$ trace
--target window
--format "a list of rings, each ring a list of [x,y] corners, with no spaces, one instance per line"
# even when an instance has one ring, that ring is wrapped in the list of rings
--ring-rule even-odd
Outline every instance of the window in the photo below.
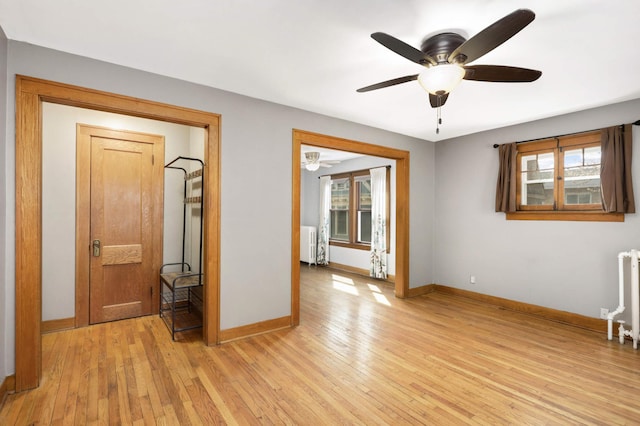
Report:
[[[371,180],[370,176],[361,176],[355,178],[356,189],[357,213],[357,235],[356,242],[361,243],[371,243],[371,234],[372,230],[371,225],[371,209],[372,205],[371,198]]]
[[[345,241],[350,241],[349,224],[350,194],[350,177],[332,180],[331,187],[330,227],[331,231],[330,239]]]
[[[517,164],[517,210],[524,211],[587,211],[602,212],[600,182],[601,149],[600,132],[596,131],[533,142],[518,145]]]
[[[371,213],[372,202],[371,197],[371,179],[369,170],[363,170],[348,173],[331,175],[330,235],[330,244],[368,250],[371,243],[372,222]],[[389,172],[387,168],[387,194],[389,194]],[[389,218],[389,197],[387,195],[387,218]],[[387,223],[387,238],[389,238],[389,223]],[[386,245],[389,246],[389,240]]]

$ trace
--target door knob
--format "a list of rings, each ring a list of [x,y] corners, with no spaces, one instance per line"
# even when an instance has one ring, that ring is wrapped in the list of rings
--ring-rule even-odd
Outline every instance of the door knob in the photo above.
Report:
[[[93,250],[93,256],[95,257],[99,257],[100,255],[100,245],[101,243],[99,239],[95,239],[92,244]]]

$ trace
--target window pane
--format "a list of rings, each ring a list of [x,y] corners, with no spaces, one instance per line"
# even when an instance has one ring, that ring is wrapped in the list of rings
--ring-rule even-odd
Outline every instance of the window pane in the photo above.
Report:
[[[583,152],[582,148],[577,150],[571,150],[565,151],[564,156],[564,163],[565,169],[570,167],[583,166]]]
[[[331,229],[330,234],[331,232],[330,238],[332,239],[349,241],[348,211],[342,210],[332,210],[330,215],[331,219],[330,227]]]
[[[332,181],[331,190],[331,210],[349,210],[349,179],[339,179],[341,180]]]
[[[584,159],[585,165],[592,165],[601,163],[601,146],[596,146],[594,147],[584,148]]]
[[[358,204],[359,202],[358,208],[362,210],[371,210],[371,183],[370,178],[366,178],[368,179],[359,180],[355,183],[358,187]]]
[[[600,187],[600,157],[601,155],[600,146],[584,148],[565,151],[564,184],[565,191],[564,198],[564,203],[568,205],[595,204],[601,204]],[[572,161],[567,161],[568,156]]]
[[[554,155],[551,151],[550,153],[524,155],[520,158],[522,162],[521,166],[522,170],[521,183],[521,205],[553,205],[554,179]]]
[[[371,211],[358,211],[358,242],[362,242],[369,243],[371,242],[371,233],[372,229],[371,224]]]

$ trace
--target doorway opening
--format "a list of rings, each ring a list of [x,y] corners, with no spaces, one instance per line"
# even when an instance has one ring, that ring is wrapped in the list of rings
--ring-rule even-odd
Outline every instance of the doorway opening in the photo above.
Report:
[[[16,392],[38,387],[41,373],[42,263],[42,202],[41,198],[42,178],[42,130],[41,126],[42,104],[48,102],[198,127],[204,129],[204,140],[207,194],[204,209],[204,243],[207,248],[203,266],[205,277],[203,336],[204,343],[210,345],[218,343],[219,327],[219,285],[220,211],[219,207],[220,137],[220,116],[216,114],[54,82],[23,76],[16,76],[16,293],[16,371],[15,376]]]
[[[395,268],[395,296],[401,298],[407,297],[409,286],[409,152],[402,150],[324,135],[293,129],[292,168],[292,211],[291,284],[291,325],[298,325],[300,321],[300,238],[301,210],[300,206],[301,198],[301,149],[302,145],[319,147],[391,159],[396,162],[396,201],[395,216],[396,238],[395,251],[396,255]]]

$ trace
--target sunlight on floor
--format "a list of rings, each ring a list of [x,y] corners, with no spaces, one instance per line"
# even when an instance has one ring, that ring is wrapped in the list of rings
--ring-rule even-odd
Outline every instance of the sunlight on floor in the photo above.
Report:
[[[336,274],[332,274],[332,278],[334,281],[338,281],[343,283],[348,284],[353,286],[354,285],[354,281],[352,279],[342,276]]]
[[[349,278],[336,274],[332,274],[332,280],[333,288],[340,291],[354,295],[359,296],[359,292],[353,280]],[[368,288],[376,302],[387,306],[391,306],[391,304],[378,285],[367,283]]]
[[[391,306],[390,302],[388,300],[383,294],[377,293],[374,292],[373,295],[375,300],[379,303],[383,304],[387,306]]]
[[[333,281],[333,288],[347,293],[355,295],[359,295],[357,288],[355,286],[335,281]]]

